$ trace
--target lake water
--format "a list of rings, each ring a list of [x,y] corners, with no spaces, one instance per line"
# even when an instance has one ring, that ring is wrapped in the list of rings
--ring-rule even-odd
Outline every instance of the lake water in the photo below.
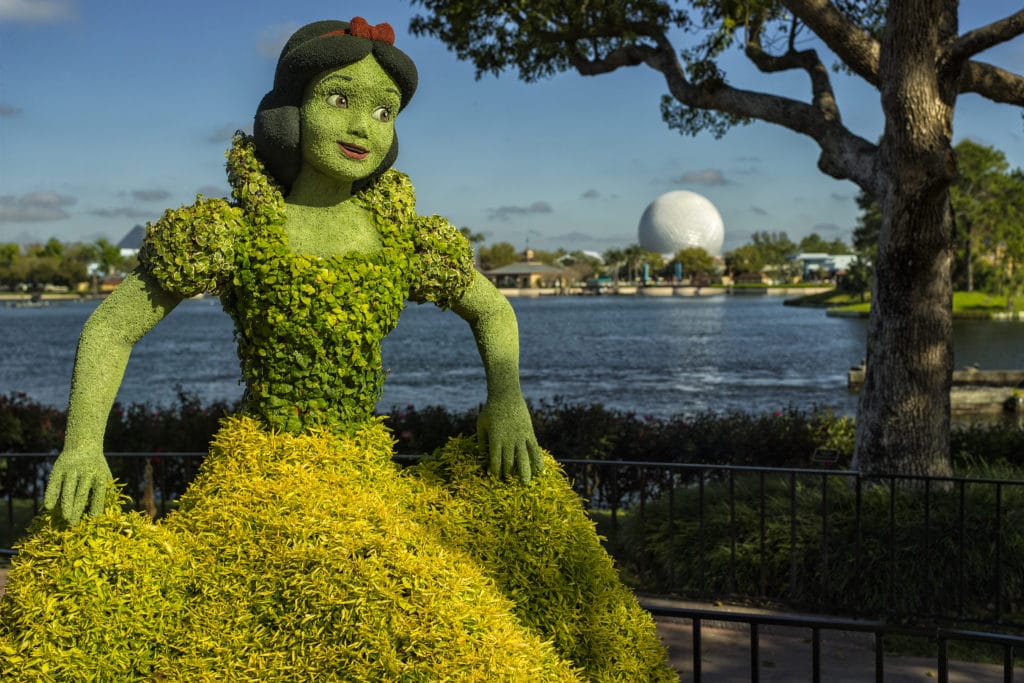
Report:
[[[615,409],[658,416],[705,411],[769,412],[790,406],[828,406],[842,413],[853,413],[857,399],[846,390],[846,370],[864,357],[866,320],[829,318],[820,310],[782,306],[781,298],[761,296],[722,296],[702,298],[604,297],[549,297],[511,300],[520,324],[522,390],[529,399],[562,400],[571,403],[598,402]],[[205,400],[236,400],[241,392],[230,321],[215,298],[185,301],[135,347],[118,399],[123,402],[171,403],[177,385]],[[396,405],[441,405],[456,411],[476,406],[485,399],[484,373],[468,326],[453,313],[411,304],[384,345],[384,364],[390,373],[379,409],[383,412]],[[37,308],[0,308],[0,393],[24,392],[37,401],[62,407],[66,405],[77,335],[97,302],[77,302]],[[955,324],[956,366],[976,363],[983,368],[1024,368],[1024,325],[973,320]]]

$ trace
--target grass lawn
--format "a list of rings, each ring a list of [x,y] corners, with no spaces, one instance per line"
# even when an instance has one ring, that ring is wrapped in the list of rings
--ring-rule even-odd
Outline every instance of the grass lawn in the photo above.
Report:
[[[1006,296],[978,292],[953,292],[953,316],[960,318],[988,318],[993,313],[1003,313],[1008,311]],[[819,295],[802,298],[810,300],[817,299],[819,300],[796,305],[820,306],[828,308],[830,313],[845,315],[866,314],[870,309],[870,301],[860,302],[858,297],[851,297],[847,295],[828,293],[828,295]],[[1014,296],[1012,300],[1012,311],[1024,311],[1024,296]]]
[[[954,314],[975,311],[986,312],[1007,312],[1007,298],[1002,295],[993,295],[980,292],[955,292],[953,303]],[[1013,310],[1019,311],[1024,304],[1024,296],[1016,296],[1012,299]]]
[[[790,306],[825,308],[843,307],[862,303],[860,295],[853,295],[841,292],[837,289],[833,289],[825,292],[787,299],[784,304]],[[865,299],[870,301],[870,294],[865,294]]]

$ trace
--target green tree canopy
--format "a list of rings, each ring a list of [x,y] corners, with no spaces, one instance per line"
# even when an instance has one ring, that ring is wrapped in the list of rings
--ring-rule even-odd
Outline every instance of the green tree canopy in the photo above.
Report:
[[[477,254],[480,268],[485,271],[494,269],[517,262],[519,259],[519,255],[515,247],[511,244],[507,242],[499,242],[489,247],[485,246],[479,246]]]
[[[787,279],[792,274],[793,266],[791,259],[798,252],[799,248],[788,236],[786,232],[755,231],[751,236],[751,246],[758,251],[765,266],[774,267],[778,279]]]
[[[992,217],[993,233],[991,240],[993,248],[991,253],[996,267],[997,291],[1006,295],[1008,300],[1013,296],[1018,295],[1024,288],[1024,170],[1018,168],[1000,178],[993,186],[994,201],[989,204],[990,208],[998,212],[998,217]]]
[[[877,255],[878,238],[881,230],[882,222],[881,208],[873,196],[862,190],[858,194],[855,200],[860,210],[858,222],[853,234],[853,246],[856,254],[864,261],[869,264],[873,263]]]
[[[601,259],[595,257],[585,253],[581,249],[560,256],[557,261],[563,268],[564,275],[568,282],[582,282],[597,275],[603,266]]]
[[[700,247],[687,247],[677,252],[668,266],[673,267],[676,263],[680,264],[683,276],[691,278],[710,274],[714,272],[715,264],[713,257],[704,249]]]
[[[747,273],[759,273],[763,271],[765,262],[761,251],[751,244],[746,244],[735,249],[727,253],[725,258],[727,267],[730,273],[734,275],[739,275]]]
[[[1008,182],[1009,166],[1002,151],[964,139],[955,146],[959,173],[952,186],[952,198],[956,228],[957,249],[954,270],[954,283],[969,291],[975,290],[975,266],[979,258],[992,253],[1007,232],[1003,224],[1011,217],[1011,213],[1002,210],[1005,203],[1004,186]]]
[[[620,270],[626,261],[624,250],[615,248],[604,251],[603,257],[605,269],[608,276],[618,281]]]
[[[0,267],[5,266],[9,266],[15,262],[21,255],[21,249],[19,245],[15,243],[4,243],[0,245]]]
[[[812,232],[800,240],[798,247],[798,251],[805,253],[823,253],[833,255],[851,253],[850,248],[844,243],[842,239],[827,240],[816,232]]]
[[[50,238],[42,247],[38,252],[41,257],[52,257],[59,258],[63,256],[64,252],[64,244],[55,238]]]
[[[467,239],[472,246],[483,242],[486,239],[482,233],[474,232],[467,226],[464,226],[459,228],[460,233]]]
[[[120,249],[105,239],[101,238],[95,242],[95,246],[97,255],[97,261],[100,272],[111,275],[115,274],[123,265],[125,261],[121,254]]]
[[[1011,171],[1003,151],[965,139],[955,145],[958,173],[950,192],[956,226],[952,276],[955,289],[973,291],[976,285],[976,275],[979,269],[988,276],[980,287],[992,293],[1005,294],[1013,285],[1013,263],[1020,263],[1021,253],[1013,249],[1017,236],[1024,231],[1019,205],[1024,199],[1024,187],[1021,183],[1021,169]],[[855,252],[867,263],[873,263],[883,220],[880,207],[873,197],[862,191],[857,198],[860,213],[854,235]]]

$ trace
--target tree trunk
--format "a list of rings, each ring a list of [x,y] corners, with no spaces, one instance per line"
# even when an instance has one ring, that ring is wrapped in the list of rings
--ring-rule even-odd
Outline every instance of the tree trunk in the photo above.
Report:
[[[950,475],[950,389],[953,365],[951,268],[954,244],[950,186],[955,174],[955,158],[951,144],[953,110],[958,79],[937,64],[942,44],[956,34],[957,0],[897,0],[890,2],[880,56],[880,90],[886,125],[880,148],[881,195],[878,199],[883,215],[875,274],[876,282],[869,321],[866,376],[858,406],[854,467],[868,474]]]

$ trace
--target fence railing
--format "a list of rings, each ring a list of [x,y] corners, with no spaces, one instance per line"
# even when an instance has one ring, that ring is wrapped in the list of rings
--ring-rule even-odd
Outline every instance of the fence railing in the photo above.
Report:
[[[107,454],[107,459],[116,478],[125,484],[125,491],[131,496],[136,509],[143,510],[152,505],[150,511],[154,517],[161,517],[172,509],[175,501],[194,477],[206,454],[198,452],[129,452]],[[0,557],[15,554],[11,546],[24,532],[31,520],[41,509],[45,487],[56,453],[0,453],[0,497],[3,507],[0,517]]]
[[[700,683],[703,679],[704,644],[703,625],[708,622],[734,622],[748,625],[750,682],[759,683],[761,674],[760,647],[761,626],[773,626],[788,627],[810,631],[809,656],[813,683],[822,681],[822,632],[859,632],[874,635],[874,681],[883,683],[885,674],[885,635],[916,636],[926,638],[935,644],[938,683],[948,683],[950,672],[949,643],[957,642],[983,643],[1000,647],[1003,651],[1002,666],[1004,683],[1013,683],[1014,653],[1024,651],[1024,637],[1010,635],[978,632],[959,629],[910,627],[873,620],[865,620],[773,614],[740,613],[685,607],[676,607],[648,604],[640,602],[654,617],[689,620],[692,628],[692,671],[694,683]]]
[[[562,464],[585,500],[608,516],[605,528],[614,548],[618,536],[626,536],[622,554],[645,587],[656,592],[702,598],[752,600],[851,615],[909,619],[954,619],[958,621],[1023,626],[1024,559],[1015,554],[1024,550],[1024,481],[965,477],[866,476],[848,471],[646,462],[563,460]],[[882,595],[884,607],[865,610],[861,591],[851,590],[850,575]],[[906,592],[906,585],[924,586],[925,595]],[[846,583],[833,582],[833,574],[844,576]]]
[[[589,505],[612,549],[647,591],[691,597],[750,601],[857,617],[883,617],[889,620],[940,620],[1024,627],[1024,548],[1024,481],[962,477],[938,478],[901,476],[869,477],[846,471],[670,463],[565,459],[560,461],[579,493]],[[141,510],[145,504],[157,515],[165,514],[191,480],[203,457],[201,453],[109,453],[111,468]],[[6,554],[38,508],[54,454],[0,454],[0,481],[7,514],[0,516],[0,554]],[[878,599],[868,609],[861,595],[872,590]],[[419,456],[397,456],[399,461],[412,462]],[[905,589],[909,585],[922,587],[916,594]]]

